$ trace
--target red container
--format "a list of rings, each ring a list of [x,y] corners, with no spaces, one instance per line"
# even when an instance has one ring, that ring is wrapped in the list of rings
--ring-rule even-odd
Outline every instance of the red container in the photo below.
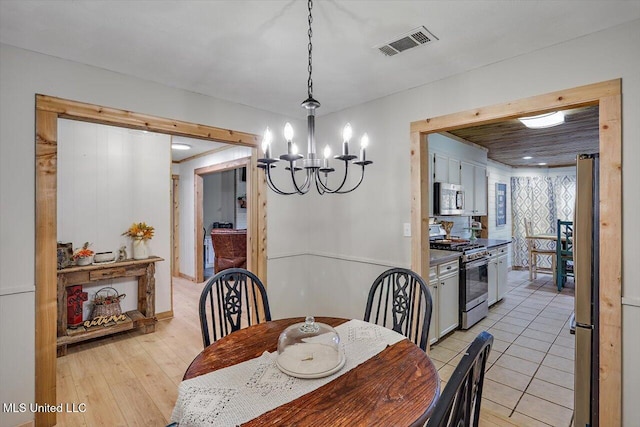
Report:
[[[88,294],[82,290],[82,285],[75,285],[67,288],[67,326],[73,328],[81,325],[83,321],[83,302],[88,300]]]

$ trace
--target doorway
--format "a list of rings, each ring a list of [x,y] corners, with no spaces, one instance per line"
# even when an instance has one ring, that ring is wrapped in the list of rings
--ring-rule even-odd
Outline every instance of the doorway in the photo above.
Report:
[[[208,243],[206,237],[210,235],[212,228],[250,229],[251,223],[250,206],[251,195],[254,190],[251,185],[251,176],[256,174],[249,169],[250,158],[242,158],[231,161],[195,169],[194,174],[195,196],[195,239],[194,257],[195,261],[195,282],[199,283],[205,280],[205,269],[207,258],[207,247]],[[247,269],[252,270],[252,260],[248,252],[247,257]],[[221,198],[219,203],[212,199]],[[251,246],[247,244],[247,253]]]
[[[35,404],[56,406],[56,379],[57,315],[58,311],[57,294],[57,265],[56,252],[57,230],[56,218],[57,210],[57,118],[92,122],[109,125],[222,142],[252,148],[248,170],[256,169],[257,159],[258,136],[248,133],[169,119],[37,94],[35,110],[35,161],[36,167],[35,186],[35,263],[38,267],[35,272],[35,378]],[[251,227],[248,231],[252,270],[266,283],[266,182],[255,173],[251,175],[252,201],[255,210],[252,215]],[[35,417],[36,425],[54,425],[56,421],[56,412],[36,412]]]
[[[608,81],[454,114],[427,119],[411,123],[411,192],[412,196],[411,213],[412,229],[419,231],[412,235],[412,269],[424,275],[429,268],[428,215],[430,191],[428,184],[429,171],[427,135],[476,125],[499,122],[508,119],[545,113],[553,111],[590,105],[599,106],[600,196],[600,292],[600,341],[599,418],[600,425],[620,425],[622,414],[621,408],[622,360],[621,326],[622,314],[621,299],[622,249],[619,237],[622,231],[621,196],[622,181],[621,168],[621,79]]]

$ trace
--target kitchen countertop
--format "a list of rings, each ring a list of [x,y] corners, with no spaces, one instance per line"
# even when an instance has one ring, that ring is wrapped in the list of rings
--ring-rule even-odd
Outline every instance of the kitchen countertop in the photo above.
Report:
[[[456,260],[462,255],[460,252],[446,250],[430,249],[429,253],[430,255],[430,265],[431,267],[439,265],[448,262]]]
[[[511,240],[507,240],[491,239],[478,238],[475,243],[481,244],[485,246],[489,249],[490,249],[501,246],[506,245],[513,242]]]

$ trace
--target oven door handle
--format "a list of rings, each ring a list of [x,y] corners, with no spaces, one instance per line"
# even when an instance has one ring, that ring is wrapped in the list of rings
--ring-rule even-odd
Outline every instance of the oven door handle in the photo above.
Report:
[[[472,262],[467,262],[464,266],[465,269],[473,268],[488,264],[489,257],[484,257],[479,259],[471,261]]]

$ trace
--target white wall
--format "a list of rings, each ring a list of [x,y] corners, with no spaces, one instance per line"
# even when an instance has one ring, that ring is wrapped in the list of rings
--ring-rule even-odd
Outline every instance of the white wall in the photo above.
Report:
[[[623,226],[625,231],[635,223],[640,206],[637,188],[640,183],[640,168],[633,166],[640,163],[640,126],[635,118],[640,116],[640,57],[637,46],[640,39],[640,20],[498,63],[322,117],[317,128],[318,134],[331,134],[348,120],[355,128],[367,130],[371,140],[368,153],[373,162],[361,188],[349,197],[311,198],[310,222],[329,220],[331,227],[318,227],[310,231],[309,271],[313,272],[310,289],[321,289],[325,294],[338,296],[356,294],[370,285],[378,269],[363,263],[359,259],[377,259],[381,264],[408,265],[410,261],[410,239],[402,236],[402,224],[410,219],[409,122],[516,100],[550,92],[618,78],[623,79]],[[636,333],[630,320],[640,318],[640,282],[632,279],[633,266],[640,255],[634,233],[623,233],[623,290],[624,300],[623,335],[623,353],[623,402],[624,424],[631,427],[640,417],[640,407],[634,403],[640,400],[640,370],[636,367],[640,356]],[[341,305],[323,307],[329,315],[345,314]],[[325,260],[328,254],[345,260],[327,266]],[[363,315],[353,307],[346,313],[353,317]]]
[[[150,253],[166,260],[156,263],[156,312],[160,313],[171,310],[170,241],[170,185],[170,136],[166,135],[69,120],[58,120],[58,166],[57,241],[72,242],[74,248],[81,247],[85,241],[92,243],[91,248],[96,252],[114,251],[117,255],[119,246],[127,246],[128,257],[132,257],[131,239],[121,235],[133,222],[145,222],[155,228],[154,237],[146,243]],[[105,286],[112,286],[128,296],[121,302],[124,311],[137,309],[137,280],[118,279],[105,281],[84,288],[91,301],[94,292]]]
[[[34,398],[34,330],[35,224],[34,161],[35,156],[34,129],[35,93],[43,94],[153,115],[258,134],[268,125],[272,127],[280,126],[290,118],[108,71],[0,44],[0,198],[1,202],[0,225],[0,389],[0,402],[32,402]],[[276,224],[297,223],[304,205],[268,195],[268,203],[277,207],[269,211],[269,230]],[[307,239],[293,245],[279,233],[272,231],[269,235],[268,249],[284,253],[290,247],[305,247]],[[32,413],[2,414],[0,426],[13,426],[33,419]],[[293,262],[287,259],[278,263],[283,267],[269,272],[269,280],[279,283],[279,274],[288,274],[287,263]],[[193,245],[193,207],[190,215],[182,214],[181,218],[191,220],[189,236],[182,236],[181,243]],[[190,179],[190,200],[182,200],[193,206],[193,178]],[[300,226],[296,225],[291,228],[296,231]],[[192,254],[190,267],[193,271]]]

